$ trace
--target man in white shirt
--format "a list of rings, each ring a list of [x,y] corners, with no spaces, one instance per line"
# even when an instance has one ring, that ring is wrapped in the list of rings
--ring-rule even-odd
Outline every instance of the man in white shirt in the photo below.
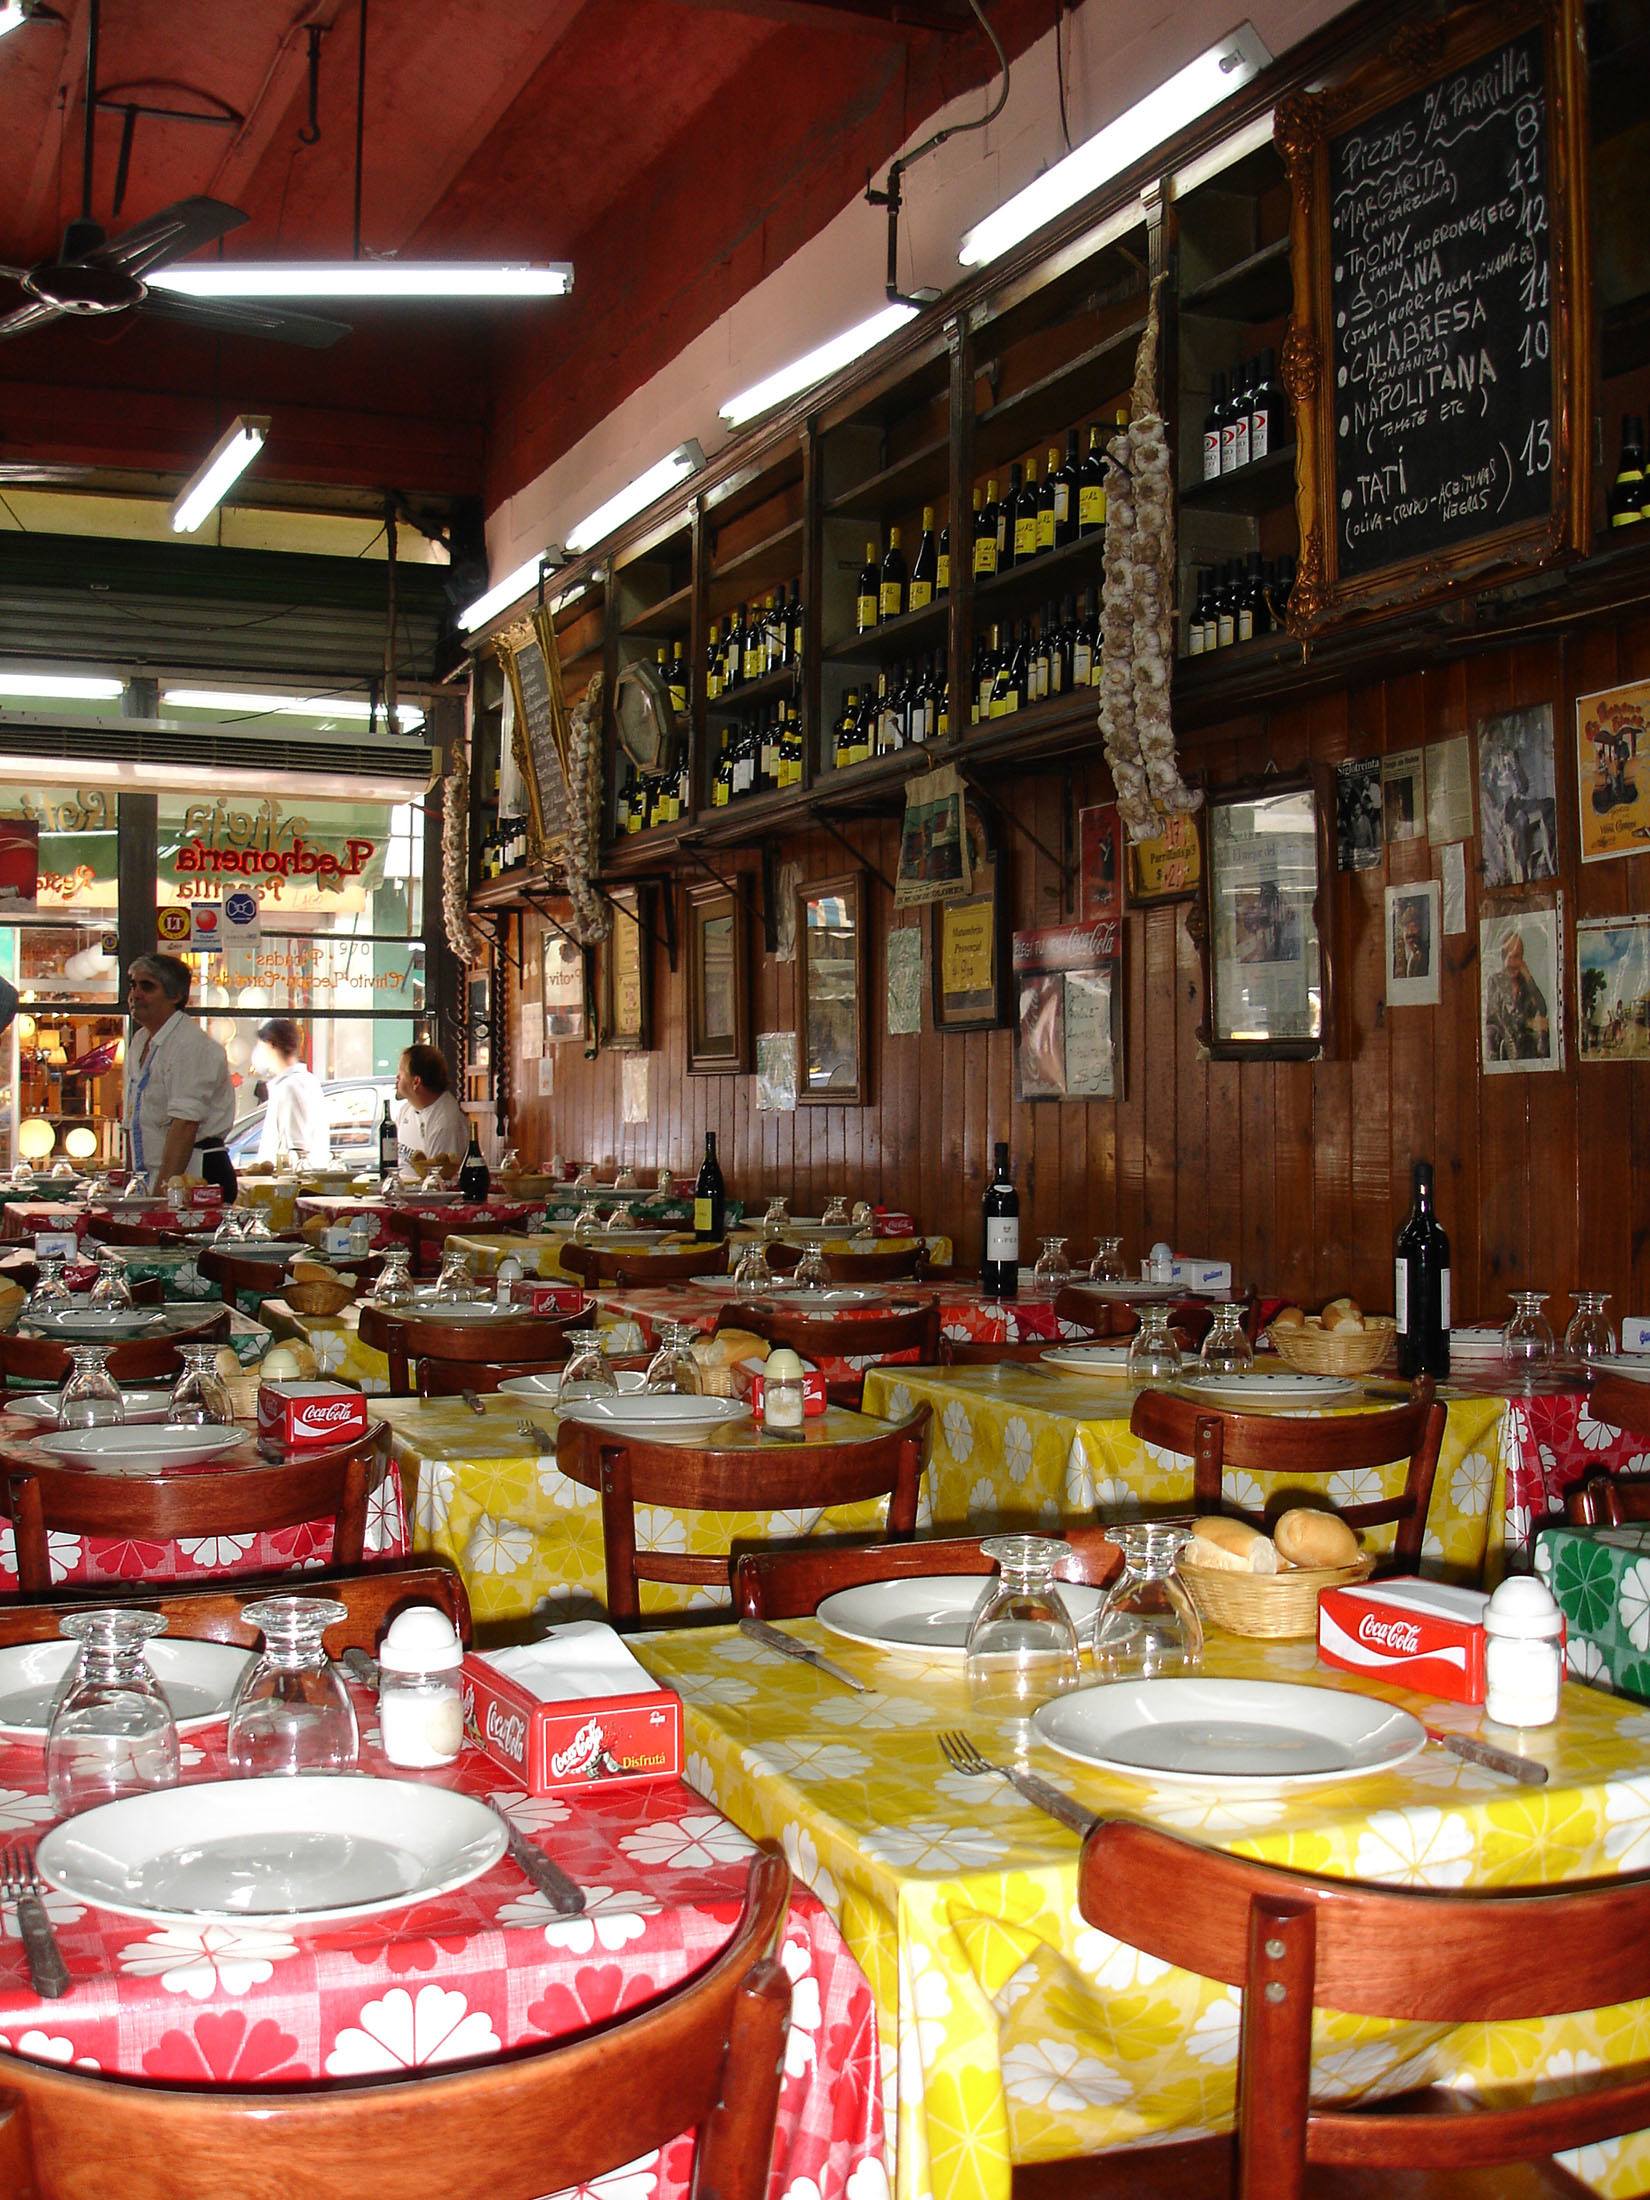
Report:
[[[403,1176],[417,1178],[438,1164],[455,1173],[469,1144],[469,1125],[451,1089],[448,1068],[439,1048],[417,1043],[402,1053],[396,1080],[397,1103],[396,1122]]]
[[[252,1054],[252,1069],[267,1082],[267,1103],[257,1151],[259,1162],[278,1162],[284,1153],[294,1153],[303,1166],[327,1166],[332,1157],[324,1087],[302,1059],[302,1034],[296,1020],[276,1016],[258,1027]]]
[[[132,1171],[153,1189],[189,1174],[219,1187],[228,1202],[236,1198],[236,1178],[223,1143],[235,1113],[234,1089],[224,1048],[182,1011],[190,989],[188,965],[174,955],[154,954],[137,957],[128,968],[128,1007],[135,1028],[127,1048],[123,1114],[128,1134]]]

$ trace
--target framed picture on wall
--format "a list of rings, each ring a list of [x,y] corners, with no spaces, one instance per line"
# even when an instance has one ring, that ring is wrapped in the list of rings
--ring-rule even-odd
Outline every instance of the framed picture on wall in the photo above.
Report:
[[[799,992],[801,1011],[802,1070],[797,1097],[799,1104],[865,1104],[868,1088],[866,1025],[866,949],[863,875],[856,870],[804,884],[798,894]]]
[[[688,1005],[688,1067],[697,1074],[742,1073],[750,1070],[749,981],[745,912],[742,898],[714,881],[687,889]]]
[[[964,804],[964,822],[970,850],[971,891],[958,899],[935,904],[932,910],[931,968],[935,1028],[941,1032],[965,1032],[1003,1027],[1009,1020],[1007,861],[981,808],[971,799]]]
[[[1200,1036],[1214,1058],[1312,1059],[1330,1051],[1332,958],[1321,927],[1320,892],[1332,869],[1334,800],[1325,774],[1311,772],[1210,791],[1207,800],[1205,971],[1205,1021]]]
[[[643,885],[615,887],[611,893],[612,923],[603,951],[605,1044],[617,1050],[645,1051],[650,1047],[649,942],[649,890]]]
[[[584,1039],[586,1026],[585,954],[582,948],[560,931],[549,929],[543,936],[542,960],[544,1036],[547,1044]]]

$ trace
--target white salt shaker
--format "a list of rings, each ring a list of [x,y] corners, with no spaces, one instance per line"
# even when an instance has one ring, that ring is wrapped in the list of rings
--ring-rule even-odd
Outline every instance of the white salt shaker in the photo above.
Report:
[[[804,1368],[801,1357],[789,1348],[780,1348],[769,1354],[764,1371],[763,1416],[764,1424],[772,1429],[801,1430],[805,1415]]]
[[[1548,1587],[1533,1575],[1513,1575],[1504,1580],[1491,1596],[1485,1613],[1486,1647],[1486,1715],[1492,1722],[1513,1727],[1536,1727],[1554,1723],[1558,1717],[1564,1673],[1561,1612]]]
[[[501,1307],[513,1304],[515,1285],[523,1278],[524,1270],[521,1260],[512,1253],[508,1253],[497,1263],[494,1298]]]
[[[379,1693],[380,1732],[385,1758],[403,1768],[448,1765],[458,1757],[463,1741],[463,1719],[459,1680],[463,1649],[450,1618],[435,1606],[407,1606],[393,1618],[381,1641],[378,1656],[381,1675]]]

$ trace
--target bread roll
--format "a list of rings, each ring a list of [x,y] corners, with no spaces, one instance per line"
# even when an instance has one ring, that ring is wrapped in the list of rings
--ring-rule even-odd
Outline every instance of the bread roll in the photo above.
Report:
[[[1365,1326],[1362,1310],[1351,1297],[1339,1297],[1326,1305],[1320,1318],[1322,1327],[1329,1331],[1344,1329],[1360,1330]]]
[[[1302,1309],[1297,1306],[1290,1305],[1282,1308],[1270,1318],[1268,1326],[1270,1330],[1299,1330],[1305,1326],[1305,1317]]]
[[[1287,1566],[1313,1568],[1339,1567],[1354,1564],[1361,1554],[1358,1540],[1352,1529],[1334,1513],[1308,1506],[1298,1506],[1285,1511],[1275,1522],[1273,1534],[1277,1553]]]
[[[286,1348],[297,1360],[299,1367],[299,1379],[314,1380],[320,1372],[315,1351],[307,1342],[291,1339]]]
[[[1245,1522],[1222,1516],[1204,1516],[1194,1521],[1192,1537],[1181,1553],[1186,1563],[1239,1573],[1274,1574],[1280,1569],[1277,1549],[1266,1535]]]
[[[232,1346],[225,1344],[218,1347],[214,1357],[214,1372],[226,1381],[239,1378],[246,1372]]]
[[[347,1280],[328,1264],[301,1255],[294,1258],[291,1264],[290,1274],[293,1281],[300,1283],[335,1283]]]
[[[735,1328],[727,1328],[712,1335],[696,1338],[692,1348],[695,1359],[701,1367],[712,1370],[729,1369],[746,1359],[765,1360],[770,1349],[767,1341],[750,1332]]]

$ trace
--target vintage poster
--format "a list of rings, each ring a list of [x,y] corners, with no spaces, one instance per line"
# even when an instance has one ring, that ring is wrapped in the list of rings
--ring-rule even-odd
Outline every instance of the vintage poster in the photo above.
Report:
[[[1086,923],[1122,916],[1121,827],[1116,803],[1083,808],[1078,814],[1079,842],[1079,886],[1077,908],[1078,921]]]
[[[1343,759],[1336,767],[1337,819],[1337,866],[1342,873],[1378,868],[1382,862],[1383,826],[1380,760],[1378,756]]]
[[[1424,751],[1426,833],[1434,847],[1470,839],[1474,831],[1470,746],[1465,734],[1429,744]]]
[[[908,783],[895,893],[896,909],[946,901],[969,893],[972,884],[969,839],[964,829],[962,781],[954,768],[947,766],[925,772]]]
[[[1424,751],[1418,747],[1388,754],[1381,759],[1381,779],[1386,841],[1388,845],[1424,839],[1426,833],[1424,782]]]
[[[1386,998],[1389,1006],[1437,1005],[1441,998],[1441,891],[1439,881],[1427,880],[1385,889],[1385,930],[1387,945]]]
[[[559,931],[550,931],[544,935],[542,963],[542,999],[544,1036],[547,1043],[583,1039],[585,1027],[584,950]]]
[[[1556,877],[1558,867],[1552,706],[1543,703],[1484,718],[1478,725],[1478,771],[1484,882],[1488,888],[1534,883]]]
[[[1200,813],[1183,813],[1167,818],[1160,833],[1147,839],[1125,841],[1128,902],[1138,906],[1189,899],[1200,888],[1202,876],[1202,847]]]
[[[756,1035],[756,1106],[761,1112],[793,1112],[797,1104],[798,1076],[798,1049],[796,1033],[790,1032],[765,1032]]]
[[[889,932],[887,944],[887,1028],[889,1035],[914,1035],[921,1031],[922,937],[919,926],[909,925]]]
[[[1072,924],[1042,928],[1013,935],[1013,963],[1016,991],[1016,1090],[1018,1098],[1115,1098],[1121,1084],[1118,1018],[1121,927],[1116,919],[1090,925]]]
[[[631,1052],[621,1058],[622,1122],[627,1125],[638,1125],[648,1122],[650,1113],[650,1084],[651,1054]]]
[[[1582,861],[1591,862],[1642,852],[1650,845],[1650,682],[1638,682],[1584,695],[1577,699],[1577,779]]]
[[[1485,1075],[1556,1071],[1563,1067],[1562,977],[1562,897],[1553,905],[1480,920],[1482,1067]]]
[[[1650,1059],[1650,917],[1639,916],[1577,922],[1577,1026],[1579,1055],[1582,1062],[1639,1061]]]

